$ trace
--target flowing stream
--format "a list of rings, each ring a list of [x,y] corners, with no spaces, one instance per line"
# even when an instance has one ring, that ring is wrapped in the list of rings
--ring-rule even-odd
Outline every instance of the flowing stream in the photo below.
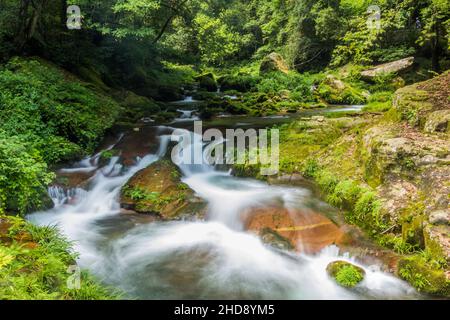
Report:
[[[88,182],[75,189],[65,190],[60,187],[53,187],[48,191],[55,203],[54,209],[29,215],[29,220],[40,225],[58,225],[66,236],[74,242],[74,249],[80,253],[78,264],[83,268],[88,269],[107,284],[120,288],[126,293],[126,297],[145,299],[378,299],[416,299],[420,296],[407,284],[387,273],[382,272],[378,266],[363,265],[334,246],[329,246],[316,255],[309,255],[279,250],[265,244],[255,235],[245,231],[240,216],[242,210],[257,205],[280,203],[287,208],[302,208],[319,202],[307,188],[274,186],[256,180],[233,177],[229,171],[223,171],[209,165],[181,165],[182,180],[208,203],[208,218],[204,221],[183,221],[161,222],[150,217],[121,213],[119,201],[120,189],[135,173],[162,158],[169,150],[171,127],[153,127],[160,140],[158,150],[143,157],[135,157],[135,165],[127,166],[122,163],[119,156],[113,157],[108,164],[101,166],[96,155],[71,168],[62,170],[67,173],[91,170],[92,174]],[[339,259],[353,262],[365,269],[367,277],[355,288],[349,291],[337,285],[326,273],[326,264]],[[202,144],[201,137],[196,137],[191,144]],[[185,117],[193,116],[188,112],[184,112]]]

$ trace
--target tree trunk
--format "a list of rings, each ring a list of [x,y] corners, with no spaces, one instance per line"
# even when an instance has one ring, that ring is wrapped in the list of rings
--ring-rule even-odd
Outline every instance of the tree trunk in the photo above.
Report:
[[[25,46],[28,42],[35,34],[38,24],[40,20],[47,0],[22,0],[21,8],[19,14],[22,15],[19,30],[16,36],[16,48],[18,52],[22,52]],[[31,13],[28,12],[31,4]]]
[[[29,0],[22,0],[21,2],[19,11],[18,16],[18,22],[19,20],[18,26],[14,40],[16,47],[20,50],[19,48],[22,48],[25,40],[26,29],[28,24],[28,14],[29,6],[31,1]]]
[[[441,49],[440,44],[440,30],[439,25],[437,22],[434,27],[435,31],[435,36],[432,41],[432,56],[431,58],[433,72],[434,71],[438,73],[441,71],[440,60]]]
[[[60,18],[61,22],[61,28],[64,30],[66,28],[67,24],[67,10],[68,6],[67,4],[67,0],[61,0],[61,14]]]
[[[175,17],[175,15],[171,15],[166,21],[156,38],[153,40],[153,44],[155,44],[160,40],[164,33],[167,28],[171,22]]]

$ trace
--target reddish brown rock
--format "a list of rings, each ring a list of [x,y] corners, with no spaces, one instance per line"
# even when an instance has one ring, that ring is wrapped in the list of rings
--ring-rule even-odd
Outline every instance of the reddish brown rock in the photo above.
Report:
[[[290,242],[296,251],[307,253],[316,253],[327,246],[343,242],[345,238],[344,234],[340,228],[330,220],[322,215],[311,211],[288,210],[283,208],[269,207],[271,208],[257,208],[249,210],[244,214],[246,225],[246,229],[259,234],[268,228],[272,230]]]
[[[196,216],[199,217],[203,216],[206,206],[206,204],[195,196],[193,191],[186,185],[180,181],[181,173],[177,167],[169,160],[160,160],[135,174],[122,189],[121,198],[121,209],[130,210],[144,214],[153,214],[167,220],[171,220],[189,216],[190,217]]]

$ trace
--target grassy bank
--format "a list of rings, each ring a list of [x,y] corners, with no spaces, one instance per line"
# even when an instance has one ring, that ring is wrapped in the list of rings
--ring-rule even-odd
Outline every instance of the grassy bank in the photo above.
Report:
[[[64,161],[74,160],[92,152],[108,128],[112,126],[119,114],[120,107],[114,100],[103,93],[92,84],[85,83],[66,71],[46,61],[39,59],[14,58],[0,69],[0,150],[0,213],[11,212],[23,213],[52,205],[46,195],[46,186],[54,176],[48,172],[48,166]]]
[[[94,278],[84,271],[80,271],[80,289],[70,287],[69,283],[76,283],[76,275],[71,267],[76,266],[76,255],[72,249],[70,242],[62,237],[55,227],[38,227],[18,217],[0,215],[0,300],[26,300],[30,299],[37,300],[85,300],[114,299],[119,297],[116,292],[99,284]]]
[[[433,124],[438,127],[435,121],[436,115],[441,116],[441,123],[446,123],[442,116],[448,103],[442,96],[442,90],[437,90],[448,83],[448,73],[413,87],[406,87],[394,93],[381,91],[367,107],[371,111],[375,108],[378,114],[364,113],[356,117],[343,114],[300,120],[280,127],[280,175],[298,174],[315,181],[327,202],[341,209],[347,222],[358,226],[380,245],[393,250],[402,256],[397,267],[397,274],[421,291],[442,296],[450,296],[450,283],[446,276],[448,262],[444,244],[436,235],[446,227],[429,221],[431,213],[443,206],[433,199],[444,199],[448,182],[438,177],[448,171],[445,160],[448,153],[448,134],[426,129]],[[236,166],[236,174],[258,177],[259,168],[248,164]],[[437,160],[431,163],[421,160],[431,156]],[[382,106],[373,107],[374,100]]]

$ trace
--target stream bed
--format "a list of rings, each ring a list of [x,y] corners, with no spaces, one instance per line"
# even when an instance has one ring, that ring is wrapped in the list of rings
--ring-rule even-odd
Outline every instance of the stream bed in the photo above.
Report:
[[[119,199],[121,187],[135,174],[170,153],[170,133],[176,128],[169,126],[148,126],[130,135],[117,136],[115,142],[106,148],[122,150],[123,157],[113,156],[107,164],[99,164],[100,153],[62,170],[66,175],[83,175],[82,182],[75,188],[67,189],[55,186],[48,189],[56,207],[46,212],[37,212],[28,216],[29,220],[40,225],[58,225],[63,233],[74,242],[74,248],[79,254],[78,265],[89,270],[106,284],[119,288],[125,293],[125,298],[152,299],[421,299],[420,295],[406,283],[388,273],[382,271],[379,265],[362,263],[335,245],[328,246],[314,255],[280,250],[266,244],[256,235],[245,230],[240,214],[244,210],[253,206],[280,204],[289,209],[320,208],[326,205],[306,187],[278,186],[251,179],[234,177],[231,172],[208,165],[181,165],[182,179],[197,195],[208,203],[208,214],[205,221],[188,220],[180,221],[160,221],[148,215],[128,214],[121,211]],[[339,286],[326,274],[326,266],[335,259],[349,261],[363,268],[366,273],[365,279],[356,287],[350,290]],[[187,120],[195,120],[195,114],[185,109],[178,120],[183,126]],[[250,124],[254,119],[230,119]],[[202,144],[201,139],[193,139],[193,144]],[[132,147],[131,137],[140,150]],[[270,121],[277,123],[281,119],[273,117]],[[257,119],[265,124],[268,119]]]

